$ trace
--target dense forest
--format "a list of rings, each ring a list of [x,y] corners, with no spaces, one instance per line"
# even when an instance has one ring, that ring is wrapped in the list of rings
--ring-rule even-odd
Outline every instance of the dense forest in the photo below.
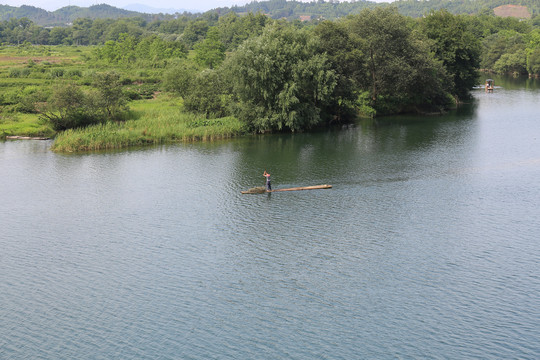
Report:
[[[526,6],[533,16],[540,14],[540,3],[535,0],[398,0],[389,4],[370,1],[345,1],[341,2],[331,0],[327,2],[321,0],[309,2],[277,0],[269,1],[254,1],[243,6],[234,6],[230,8],[221,8],[214,10],[221,14],[231,11],[236,13],[261,12],[275,19],[284,18],[292,20],[307,16],[313,19],[335,19],[352,14],[356,14],[367,8],[371,9],[375,7],[386,6],[396,7],[401,14],[413,17],[420,17],[434,10],[444,9],[454,14],[475,14],[493,9],[499,6],[509,4]]]
[[[187,52],[206,41],[209,33],[214,34],[227,52],[234,51],[245,39],[261,34],[263,27],[274,20],[260,12],[240,15],[230,11],[220,16],[217,10],[195,16],[191,14],[165,19],[157,19],[149,20],[143,17],[99,18],[80,17],[74,20],[70,26],[47,27],[41,26],[26,18],[12,18],[0,22],[0,43],[15,45],[27,43],[38,45],[107,45],[104,51],[109,51],[113,42],[115,47],[124,47],[127,41],[135,47],[142,47],[151,42],[156,46],[170,48],[155,59],[167,57],[169,53]],[[465,24],[466,30],[482,42],[479,68],[502,72],[507,72],[519,74],[538,74],[536,62],[540,19],[539,15],[527,20],[494,16],[493,11],[483,11],[473,16],[459,15],[455,17]],[[288,24],[298,29],[314,29],[322,20],[303,21],[295,20]],[[254,2],[246,6],[244,10],[248,10],[250,6],[281,3],[275,0],[263,3]],[[431,5],[444,3],[444,0],[430,0]],[[132,58],[150,57],[148,52],[139,56],[129,55]],[[399,3],[419,3],[421,2],[408,0]],[[492,0],[491,3],[498,4],[504,0]],[[108,9],[109,5],[99,5],[92,8],[104,7]],[[308,7],[317,3],[301,3]],[[110,54],[101,57],[112,59]],[[295,3],[282,1],[283,5]],[[338,5],[318,2],[322,5]],[[346,22],[345,17],[337,23]],[[128,56],[124,51],[122,57]],[[475,4],[484,0],[476,0]],[[407,21],[413,23],[412,18]]]
[[[171,20],[181,16],[194,18],[208,15],[208,13],[216,13],[221,16],[231,12],[241,15],[248,13],[262,13],[271,18],[293,20],[319,19],[334,20],[348,15],[357,14],[364,9],[372,9],[376,7],[387,6],[397,7],[399,13],[411,17],[420,17],[434,10],[444,9],[453,14],[473,14],[488,13],[499,6],[508,5],[520,5],[526,7],[529,13],[533,17],[540,14],[540,3],[536,0],[398,0],[389,4],[370,1],[344,1],[332,0],[328,1],[320,0],[310,2],[278,0],[270,0],[268,1],[254,1],[245,5],[219,8],[214,9],[204,13],[191,13],[185,12],[173,14],[147,14],[118,8],[105,4],[94,5],[87,8],[75,6],[67,6],[50,12],[37,7],[24,5],[19,7],[0,5],[0,20],[27,18],[37,25],[46,26],[66,26],[79,18],[100,19],[114,19],[139,17],[146,21]]]
[[[291,21],[273,19],[259,12],[246,14],[209,12],[195,16],[178,16],[172,19],[147,20],[142,17],[111,19],[77,18],[70,27],[42,27],[25,18],[0,21],[0,40],[4,49],[30,55],[25,65],[0,69],[1,74],[9,79],[5,84],[14,84],[25,79],[43,79],[43,85],[14,90],[0,95],[1,112],[15,111],[38,114],[58,131],[111,121],[122,121],[129,117],[128,100],[150,97],[162,91],[180,99],[183,111],[210,119],[235,118],[248,132],[299,131],[327,124],[349,122],[356,118],[408,112],[437,113],[468,99],[472,88],[478,84],[478,70],[483,69],[502,73],[540,75],[540,30],[537,17],[527,20],[498,17],[488,10],[476,15],[455,15],[445,10],[432,11],[419,19],[400,14],[397,7],[380,6],[334,20]],[[62,64],[43,61],[52,50],[51,46],[82,46],[87,48],[77,61],[82,62],[78,69],[69,68],[69,61]],[[193,123],[203,126],[216,122],[201,121]]]

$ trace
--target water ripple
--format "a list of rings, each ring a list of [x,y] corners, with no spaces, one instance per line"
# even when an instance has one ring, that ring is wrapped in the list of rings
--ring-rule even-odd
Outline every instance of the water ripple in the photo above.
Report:
[[[540,200],[537,144],[529,135],[536,124],[523,117],[519,126],[502,117],[483,118],[484,111],[478,117],[349,129],[337,133],[251,138],[232,142],[163,147],[144,151],[66,156],[53,154],[41,143],[0,143],[0,167],[6,180],[0,189],[1,209],[0,266],[0,355],[1,359],[90,359],[327,358],[513,358],[534,359],[540,357],[540,276],[537,269],[540,260],[538,204]],[[263,183],[261,172],[267,167],[273,173],[275,188],[331,183],[331,190],[266,194],[245,196],[240,191]],[[507,133],[520,142],[508,144]],[[497,147],[503,140],[506,150]]]

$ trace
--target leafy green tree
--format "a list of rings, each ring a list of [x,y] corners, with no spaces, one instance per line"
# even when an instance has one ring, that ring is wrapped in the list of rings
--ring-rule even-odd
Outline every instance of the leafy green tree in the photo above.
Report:
[[[67,45],[71,44],[71,28],[54,27],[50,32],[49,35],[49,44],[54,45],[67,44]]]
[[[540,26],[540,14],[538,13],[537,12],[536,16],[533,17],[530,22],[531,22],[531,25],[536,27]]]
[[[536,28],[527,35],[528,44],[526,48],[527,54],[528,52],[527,59],[527,69],[529,74],[536,75],[540,75],[540,28]]]
[[[92,25],[92,20],[88,18],[77,18],[73,23],[72,29],[73,29],[72,37],[75,44],[78,45],[89,45],[89,37],[90,29]]]
[[[496,62],[505,54],[514,54],[519,52],[523,57],[522,62],[526,62],[526,55],[524,52],[526,45],[525,36],[513,30],[502,30],[485,38],[483,42],[483,52],[481,58],[481,67],[484,69],[489,69],[493,70]]]
[[[367,81],[370,85],[370,92],[372,101],[375,106],[380,95],[386,95],[399,92],[404,83],[399,79],[406,70],[401,66],[407,64],[398,60],[406,60],[405,55],[410,52],[407,47],[410,31],[406,26],[404,17],[398,14],[395,9],[363,10],[359,15],[348,18],[348,25],[351,32],[359,41],[359,45],[366,56]]]
[[[225,44],[227,50],[234,50],[244,41],[250,37],[262,35],[261,34],[264,28],[271,20],[270,18],[260,13],[255,14],[250,12],[246,15],[240,16],[233,12],[229,12],[228,14],[220,17],[217,25],[219,32],[221,41]]]
[[[195,45],[194,49],[195,51],[195,60],[199,65],[207,67],[211,69],[217,66],[222,63],[225,58],[225,48],[224,44],[220,41],[218,29],[215,27],[211,27],[207,32],[205,40]]]
[[[88,35],[89,43],[93,45],[103,44],[106,40],[106,35],[109,27],[114,23],[114,19],[95,19],[93,22]]]
[[[123,92],[121,79],[119,74],[113,71],[109,72],[95,74],[93,85],[92,83],[93,88],[97,90],[97,96],[94,98],[99,108],[104,113],[104,117],[109,120],[119,120],[123,114],[128,110],[126,97]]]
[[[99,59],[105,60],[110,63],[118,62],[120,58],[120,54],[118,50],[117,42],[109,40],[102,46],[98,48],[94,51],[95,56]]]
[[[326,53],[332,69],[335,73],[336,79],[336,85],[332,95],[329,99],[327,113],[332,115],[335,120],[340,121],[341,119],[354,116],[354,110],[358,96],[358,92],[362,85],[367,83],[366,78],[366,58],[360,47],[357,38],[352,37],[346,26],[341,22],[324,21],[318,25],[314,30],[320,41],[320,47],[321,51]]]
[[[527,58],[527,69],[530,75],[540,76],[540,48],[536,48],[530,53],[529,54]]]
[[[47,101],[41,101],[36,104],[36,110],[42,118],[50,122],[55,130],[64,130],[79,127],[84,127],[92,124],[101,123],[110,120],[120,120],[124,114],[128,109],[126,99],[122,91],[120,78],[118,74],[113,72],[96,73],[92,91],[84,91],[83,88],[72,83],[59,83],[53,87],[52,92]]]
[[[156,68],[167,66],[167,59],[175,59],[187,57],[187,50],[184,44],[178,41],[168,41],[157,35],[151,35],[140,39],[135,48],[135,54],[138,62],[144,65],[149,65]]]
[[[411,30],[406,17],[399,14],[395,8],[377,8],[373,10],[364,10],[358,15],[350,17],[346,20],[346,25],[365,57],[363,61],[358,64],[360,71],[365,71],[365,75],[360,77],[364,83],[359,84],[360,105],[364,105],[364,91],[368,91],[371,99],[371,106],[376,110],[378,114],[408,111],[417,107],[444,107],[448,102],[446,85],[448,81],[447,75],[440,62],[435,60],[426,45],[427,41],[420,33]]]
[[[192,62],[186,61],[181,62],[171,66],[165,71],[163,79],[163,85],[166,90],[176,93],[184,98],[189,94],[193,84],[197,75],[198,70]]]
[[[230,77],[238,103],[234,110],[238,117],[249,126],[258,131],[279,130],[286,129],[296,131],[312,127],[321,123],[321,110],[336,85],[335,74],[331,69],[326,55],[320,53],[317,38],[311,36],[306,32],[276,24],[266,27],[261,36],[246,40],[232,56],[226,67],[231,70]]]
[[[128,19],[121,19],[112,23],[107,27],[107,31],[101,36],[106,40],[120,40],[123,36],[127,36],[132,37],[137,39],[143,35],[144,29],[139,26],[136,22],[131,21]]]
[[[182,40],[191,48],[198,42],[203,40],[208,30],[209,26],[207,21],[202,19],[189,22],[184,31],[182,35]]]
[[[101,122],[105,120],[97,110],[97,108],[93,103],[93,99],[84,92],[81,87],[74,84],[64,84],[63,83],[55,86],[47,102],[38,103],[35,108],[39,113],[41,118],[49,122],[54,129],[58,131],[64,130],[72,128],[82,127]]]
[[[492,68],[497,72],[503,74],[507,73],[515,75],[523,74],[527,73],[526,67],[527,67],[526,61],[527,57],[524,49],[514,53],[506,53],[501,56],[496,62]]]
[[[433,40],[433,44],[432,48],[437,58],[443,62],[445,68],[452,77],[452,93],[460,99],[464,99],[470,97],[470,91],[477,82],[478,76],[477,70],[480,64],[481,43],[479,39],[473,35],[463,17],[454,15],[445,10],[433,11],[420,22],[422,30],[427,37]]]
[[[167,63],[165,59],[172,59],[185,58],[187,55],[187,50],[183,43],[176,41],[167,41],[156,35],[151,35],[141,39],[127,34],[121,34],[118,41],[109,40],[102,46],[97,48],[93,53],[96,58],[111,63],[121,63],[125,65],[141,64],[145,66],[160,67],[165,67]]]
[[[121,62],[125,64],[134,63],[136,59],[136,49],[138,42],[138,38],[132,35],[125,33],[119,35],[117,43],[117,47],[118,57],[121,61]]]
[[[173,34],[182,34],[188,24],[191,20],[185,16],[181,16],[176,19],[167,21],[156,21],[150,24],[147,28],[151,31],[156,31],[160,33]]]
[[[36,43],[42,45],[47,45],[49,42],[49,31],[48,31],[44,29],[40,30],[35,42]]]
[[[227,107],[229,99],[226,89],[227,89],[223,74],[220,70],[210,69],[205,69],[192,78],[190,84],[190,88],[184,98],[184,105],[186,110],[189,111],[203,114],[207,118],[213,118],[228,115]]]

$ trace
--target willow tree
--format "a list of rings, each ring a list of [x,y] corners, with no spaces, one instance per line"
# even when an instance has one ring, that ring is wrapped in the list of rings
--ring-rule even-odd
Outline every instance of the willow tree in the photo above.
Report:
[[[377,110],[378,114],[413,110],[419,107],[440,107],[448,103],[448,96],[446,86],[448,79],[442,64],[435,59],[429,49],[427,39],[419,33],[413,30],[405,16],[399,14],[395,8],[377,8],[373,10],[364,10],[360,14],[348,17],[345,22],[350,32],[350,36],[360,48],[364,55],[365,63],[357,65],[366,71],[364,84],[358,84],[361,88],[369,92],[372,106]]]
[[[528,40],[527,53],[528,51],[527,60],[527,69],[530,75],[536,75],[536,76],[540,75],[540,28],[536,28],[528,34]]]
[[[363,93],[361,90],[361,85],[366,83],[365,55],[358,45],[358,41],[355,41],[343,23],[330,21],[323,21],[315,27],[314,34],[318,36],[321,46],[321,50],[327,54],[330,64],[335,73],[336,79],[336,86],[330,100],[329,107],[326,111],[332,115],[332,120],[341,121],[355,116],[356,110],[358,107],[358,99]]]
[[[331,68],[326,55],[320,52],[318,40],[304,31],[278,24],[274,24],[265,28],[261,36],[249,39],[241,45],[231,57],[226,65],[230,72],[233,91],[237,99],[234,111],[239,118],[254,130],[259,132],[285,129],[296,131],[309,128],[320,124],[322,119],[321,112],[336,84],[334,72]]]
[[[225,45],[220,41],[219,36],[219,30],[215,27],[211,27],[207,32],[205,40],[196,44],[194,47],[195,53],[195,62],[202,66],[212,69],[216,67],[222,63],[225,58]]]
[[[451,76],[453,82],[452,91],[455,96],[460,99],[468,98],[470,95],[470,91],[477,82],[478,76],[478,69],[480,64],[481,46],[480,40],[474,35],[469,27],[468,21],[465,17],[451,14],[446,10],[440,10],[438,11],[433,11],[420,22],[422,30],[427,37],[433,40],[433,44],[432,48],[437,58],[442,61],[446,69]]]

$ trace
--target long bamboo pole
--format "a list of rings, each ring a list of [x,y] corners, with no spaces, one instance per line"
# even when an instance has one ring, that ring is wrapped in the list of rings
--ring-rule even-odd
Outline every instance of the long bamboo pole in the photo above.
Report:
[[[323,189],[327,189],[332,188],[332,185],[328,185],[327,184],[323,185],[317,185],[313,186],[297,187],[291,188],[279,189],[267,191],[265,192],[276,192],[293,191],[308,190]],[[246,194],[257,193],[257,192],[242,191],[241,194]]]

